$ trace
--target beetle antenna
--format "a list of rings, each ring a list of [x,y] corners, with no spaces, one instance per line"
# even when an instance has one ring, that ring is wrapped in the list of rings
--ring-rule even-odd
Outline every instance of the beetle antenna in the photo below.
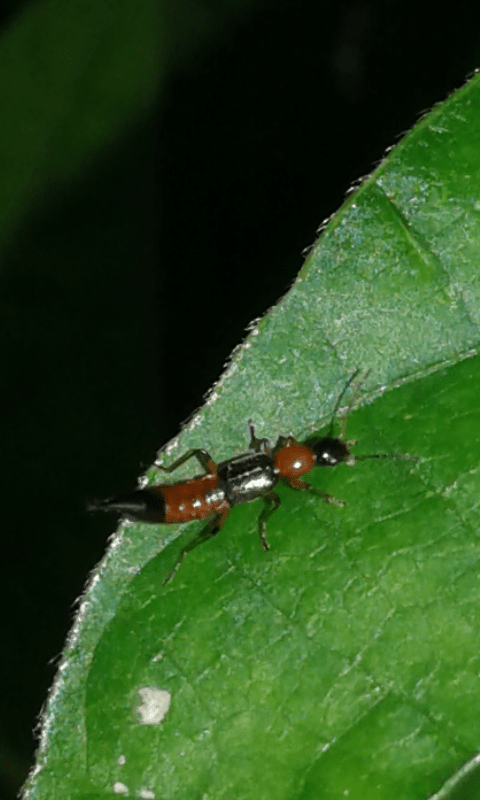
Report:
[[[408,454],[400,453],[372,453],[370,454],[360,454],[353,457],[355,462],[373,459],[408,461],[415,463],[421,462],[423,458]],[[350,402],[342,419],[340,435],[336,438],[343,442],[345,439],[346,426],[349,414],[357,400],[360,389],[371,372],[370,368],[357,383],[354,390],[351,402]],[[341,402],[346,392],[360,372],[358,368],[348,380],[337,401],[330,426],[329,435],[333,436],[333,426],[336,415],[340,407]],[[347,446],[351,446],[357,442],[346,442]]]
[[[401,461],[409,461],[415,463],[420,463],[423,459],[417,456],[413,456],[407,453],[374,453],[372,454],[363,454],[355,455],[355,462],[367,460],[372,459],[379,459]]]
[[[334,408],[332,414],[331,420],[328,432],[329,437],[333,437],[333,431],[335,420],[343,398],[346,392],[355,378],[356,378],[359,373],[360,369],[357,369],[349,378],[347,382],[339,395]],[[348,407],[347,412],[348,416],[349,409]]]
[[[358,381],[355,387],[352,395],[352,399],[343,418],[342,419],[341,430],[339,438],[344,441],[348,417],[353,407],[357,401],[361,388],[371,372],[371,368],[365,372],[363,377]],[[346,385],[348,386],[357,375],[358,375],[360,371],[358,368],[355,373],[353,373],[351,381]]]
[[[328,433],[329,437],[333,437],[333,430],[335,421],[342,401],[348,389],[360,373],[360,368],[357,368],[350,377],[342,390],[338,398],[333,411]],[[368,370],[356,385],[354,394],[350,402],[342,419],[341,429],[339,437],[340,440],[344,440],[345,436],[347,420],[351,410],[357,399],[361,387],[369,375],[372,370]]]

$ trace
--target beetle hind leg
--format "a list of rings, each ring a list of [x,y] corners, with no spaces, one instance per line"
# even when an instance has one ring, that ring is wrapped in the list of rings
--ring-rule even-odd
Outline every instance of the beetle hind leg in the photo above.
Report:
[[[203,543],[217,535],[225,523],[229,513],[230,509],[228,508],[220,514],[219,514],[192,539],[185,547],[180,554],[172,570],[163,583],[164,586],[171,581],[173,577],[178,570],[186,555],[193,550],[199,545]]]

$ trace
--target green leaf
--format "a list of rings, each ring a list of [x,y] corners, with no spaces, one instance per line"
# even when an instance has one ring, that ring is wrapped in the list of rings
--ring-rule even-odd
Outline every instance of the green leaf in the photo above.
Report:
[[[466,773],[460,769],[477,750],[480,737],[478,624],[479,582],[478,490],[480,445],[480,367],[474,351],[478,343],[480,207],[480,81],[478,76],[423,119],[329,223],[290,292],[254,328],[205,405],[163,455],[167,462],[193,445],[207,447],[218,462],[247,447],[247,420],[254,417],[259,437],[294,432],[301,439],[328,422],[338,394],[355,367],[372,370],[362,389],[362,406],[350,414],[347,434],[359,441],[357,453],[411,453],[422,462],[372,460],[312,474],[313,484],[348,502],[348,508],[333,507],[312,496],[281,488],[282,506],[269,522],[270,553],[262,550],[256,529],[260,502],[234,509],[220,535],[189,553],[170,585],[162,586],[184,544],[200,529],[123,524],[84,597],[45,716],[38,770],[27,790],[26,797],[94,798],[128,791],[131,796],[163,798],[362,798],[425,798],[445,785],[443,797],[453,797]],[[146,699],[164,719],[146,725]],[[152,467],[149,480],[162,480]]]

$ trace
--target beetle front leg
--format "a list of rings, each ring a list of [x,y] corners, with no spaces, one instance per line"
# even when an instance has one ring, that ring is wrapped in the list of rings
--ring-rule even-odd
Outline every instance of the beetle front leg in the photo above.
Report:
[[[334,504],[341,506],[347,506],[347,503],[320,490],[312,486],[305,481],[295,478],[288,478],[290,479],[285,479],[289,486],[297,490],[305,490],[323,498],[327,503]]]

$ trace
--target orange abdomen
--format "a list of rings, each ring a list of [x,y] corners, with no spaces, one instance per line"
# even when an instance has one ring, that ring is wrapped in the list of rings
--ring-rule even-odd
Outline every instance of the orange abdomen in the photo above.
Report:
[[[165,523],[181,523],[193,520],[202,519],[211,515],[221,513],[229,508],[225,493],[216,475],[206,475],[175,484],[158,487],[163,496],[165,504]]]

